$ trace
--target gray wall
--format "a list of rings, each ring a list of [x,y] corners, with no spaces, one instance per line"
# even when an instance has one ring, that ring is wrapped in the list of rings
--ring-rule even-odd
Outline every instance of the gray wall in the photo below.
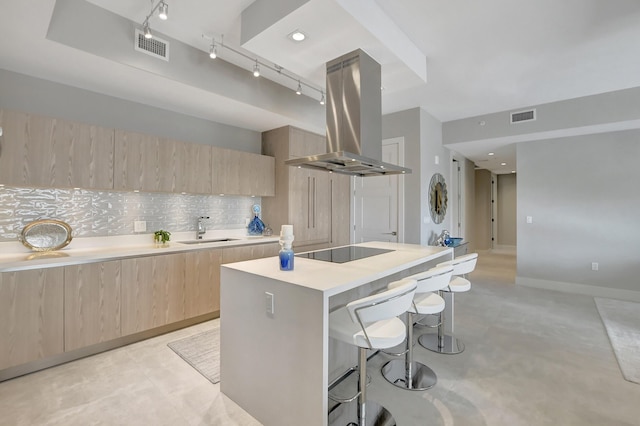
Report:
[[[518,225],[517,284],[606,296],[640,300],[640,198],[638,189],[640,148],[640,130],[626,131],[519,144],[517,152],[518,162]],[[591,271],[591,262],[599,262],[599,272]],[[527,225],[525,216],[532,216],[533,223]]]
[[[237,150],[260,153],[261,149],[261,133],[197,118],[77,88],[0,69],[0,108],[4,108],[103,126],[173,138],[182,141],[213,145]]]
[[[405,242],[417,244],[421,242],[420,218],[421,212],[421,189],[420,185],[421,181],[420,148],[420,110],[417,108],[382,116],[382,139],[398,137],[404,137],[405,149],[405,166],[411,169],[412,173],[404,176],[405,184],[404,190],[405,192]]]
[[[463,179],[464,180],[462,193],[464,210],[463,213],[463,228],[465,233],[464,237],[468,244],[468,251],[471,252],[477,251],[475,239],[475,214],[476,204],[475,181],[475,166],[473,162],[465,158],[462,169],[464,170]]]
[[[443,223],[435,224],[431,221],[428,204],[429,196],[429,181],[434,173],[439,172],[449,181],[451,166],[450,151],[442,146],[442,126],[439,121],[420,108],[412,109],[383,116],[382,125],[382,135],[383,139],[398,137],[404,137],[405,143],[405,166],[412,169],[412,173],[404,177],[405,181],[405,242],[427,245],[433,244],[443,229],[451,229],[451,215],[448,211]],[[435,155],[439,155],[439,165],[434,164]]]
[[[516,174],[501,174],[497,176],[497,187],[498,191],[497,198],[497,244],[500,246],[516,246],[517,240],[517,183]]]

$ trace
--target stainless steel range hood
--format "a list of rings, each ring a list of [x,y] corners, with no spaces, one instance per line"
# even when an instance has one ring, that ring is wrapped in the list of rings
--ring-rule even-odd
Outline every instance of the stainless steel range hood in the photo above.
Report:
[[[357,50],[327,63],[326,85],[327,89],[326,127],[327,145],[327,152],[285,161],[286,165],[316,169],[357,176],[372,176],[411,173],[410,169],[382,162],[381,99],[381,76],[380,65],[362,50]]]

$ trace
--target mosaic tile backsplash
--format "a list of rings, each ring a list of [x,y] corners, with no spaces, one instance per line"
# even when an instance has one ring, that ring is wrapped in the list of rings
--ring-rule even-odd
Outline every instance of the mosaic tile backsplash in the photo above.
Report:
[[[261,203],[261,198],[205,195],[95,191],[83,190],[21,188],[0,186],[0,242],[15,241],[25,225],[35,220],[48,218],[62,220],[72,227],[74,237],[95,237],[129,235],[134,234],[134,221],[146,221],[147,233],[152,234],[155,230],[164,229],[172,232],[195,231],[197,216],[210,216],[204,222],[207,229],[237,229],[245,227],[245,220],[252,217],[252,205]]]

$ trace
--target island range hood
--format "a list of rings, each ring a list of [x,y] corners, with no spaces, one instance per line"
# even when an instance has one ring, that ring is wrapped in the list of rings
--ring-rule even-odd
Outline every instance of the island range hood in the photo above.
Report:
[[[382,162],[381,97],[381,66],[364,52],[359,49],[327,63],[326,82],[326,121],[327,153],[292,159],[285,161],[287,165],[321,170],[357,176],[374,176],[411,173],[410,169]]]

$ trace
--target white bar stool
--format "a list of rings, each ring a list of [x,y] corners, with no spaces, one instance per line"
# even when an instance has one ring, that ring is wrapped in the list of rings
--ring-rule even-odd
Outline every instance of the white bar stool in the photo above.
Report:
[[[448,287],[454,268],[450,265],[436,267],[424,272],[407,277],[417,281],[417,287],[412,305],[408,311],[406,325],[406,349],[404,353],[405,359],[395,359],[388,362],[383,366],[381,371],[386,380],[398,387],[403,389],[419,391],[430,389],[437,383],[437,377],[434,371],[424,364],[413,361],[413,337],[414,315],[423,315],[436,314],[443,311],[445,307],[445,301],[440,295],[433,293]],[[390,283],[387,288],[392,288],[398,285],[397,283]]]
[[[466,255],[460,256],[450,261],[441,263],[436,266],[453,265],[453,276],[447,288],[440,291],[441,297],[444,291],[451,292],[451,303],[453,307],[455,293],[469,291],[471,287],[471,282],[463,276],[474,270],[477,262],[478,253],[472,253]],[[465,347],[462,341],[451,335],[445,334],[444,329],[444,310],[439,315],[438,331],[437,334],[424,334],[418,340],[421,346],[432,351],[445,354],[457,354],[463,352]]]
[[[346,306],[330,313],[329,320],[329,336],[345,343],[359,347],[358,371],[359,375],[357,393],[352,399],[358,398],[358,406],[357,411],[359,426],[365,426],[382,424],[392,426],[396,424],[388,410],[374,402],[366,401],[366,393],[367,375],[366,371],[367,349],[382,349],[399,345],[406,337],[405,324],[397,317],[410,309],[417,285],[416,279],[403,279],[394,284],[392,289],[350,302]]]

